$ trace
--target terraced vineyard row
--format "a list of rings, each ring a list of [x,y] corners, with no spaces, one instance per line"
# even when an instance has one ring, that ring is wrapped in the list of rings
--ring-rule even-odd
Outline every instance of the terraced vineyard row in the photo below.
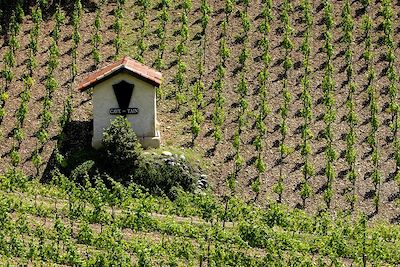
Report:
[[[152,266],[157,265],[180,266],[264,266],[268,265],[295,266],[302,264],[307,266],[342,265],[364,266],[369,265],[400,264],[400,259],[397,252],[400,248],[398,227],[379,225],[372,227],[367,226],[367,218],[363,216],[356,220],[344,215],[330,215],[325,212],[312,216],[300,211],[288,211],[282,206],[276,204],[265,210],[246,204],[238,199],[231,199],[229,210],[224,210],[224,205],[209,194],[192,195],[181,192],[174,202],[162,197],[153,197],[134,186],[127,188],[111,180],[112,186],[108,189],[101,180],[97,178],[95,184],[79,187],[58,173],[54,173],[52,182],[48,185],[43,185],[36,180],[27,181],[26,177],[9,175],[1,177],[0,242],[0,250],[4,264],[25,264],[36,263],[81,266]]]

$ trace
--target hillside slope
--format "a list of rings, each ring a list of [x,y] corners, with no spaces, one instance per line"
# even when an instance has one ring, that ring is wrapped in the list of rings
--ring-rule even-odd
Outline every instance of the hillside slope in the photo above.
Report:
[[[218,194],[228,193],[227,179],[236,181],[235,193],[250,201],[256,197],[262,206],[269,201],[279,199],[278,189],[284,184],[280,200],[293,207],[300,206],[311,212],[328,205],[335,210],[350,209],[353,200],[355,212],[362,211],[393,222],[398,222],[399,211],[395,203],[399,196],[399,187],[395,179],[400,163],[396,166],[395,155],[399,153],[397,125],[398,110],[391,103],[398,103],[398,68],[399,6],[391,1],[374,2],[364,10],[360,1],[351,2],[349,16],[342,15],[346,1],[332,1],[331,5],[324,5],[325,1],[313,1],[309,9],[313,23],[308,29],[300,1],[290,1],[291,9],[281,1],[274,1],[268,21],[268,1],[252,0],[246,8],[245,1],[232,4],[232,13],[226,12],[225,1],[207,1],[211,9],[207,25],[203,14],[209,14],[200,1],[193,1],[192,6],[185,6],[186,0],[163,7],[163,1],[138,2],[128,1],[124,4],[121,33],[122,46],[118,58],[126,54],[162,71],[165,77],[158,102],[158,116],[164,145],[191,147],[206,157],[210,165],[211,181]],[[72,134],[67,142],[75,146],[86,145],[90,131],[91,107],[90,96],[76,91],[76,84],[94,69],[91,40],[94,33],[95,5],[85,5],[78,27],[81,37],[77,50],[77,74],[75,82],[71,84],[72,40],[71,10],[67,10],[66,22],[61,25],[59,46],[61,63],[54,71],[54,77],[60,85],[51,96],[51,122],[48,128],[49,138],[42,145],[36,136],[42,125],[46,78],[52,41],[51,32],[55,24],[55,19],[45,20],[40,26],[39,41],[37,57],[38,67],[32,75],[36,83],[31,89],[27,117],[22,126],[24,137],[19,146],[13,131],[17,124],[16,112],[21,102],[21,93],[24,89],[22,79],[27,72],[29,33],[35,26],[30,15],[24,17],[17,38],[21,45],[16,51],[16,64],[12,69],[14,77],[8,88],[9,97],[5,102],[5,117],[1,122],[0,171],[5,172],[11,165],[13,147],[17,147],[21,160],[16,165],[27,174],[36,175],[33,158],[38,151],[42,160],[40,174],[46,169],[46,164],[54,152],[61,129],[58,122],[68,95],[72,93],[74,111],[68,127]],[[107,2],[101,7],[100,16],[103,23],[100,30],[103,39],[99,48],[101,59],[100,67],[114,60],[116,34],[114,25],[117,3]],[[308,92],[312,101],[307,105],[313,113],[308,121],[304,119],[305,95],[302,80],[305,74],[309,81]],[[308,135],[309,153],[301,153],[304,140],[301,127],[306,124],[312,135]],[[305,55],[302,45],[309,36],[309,72],[304,69]],[[350,19],[348,30],[351,34],[349,44],[345,38],[343,19]],[[306,159],[315,171],[305,177],[302,168]],[[0,52],[1,58],[11,49],[3,36]],[[367,38],[372,40],[371,51],[373,58],[364,57]],[[363,19],[366,15],[371,19],[372,27],[368,34],[363,27]],[[258,77],[263,68],[270,74],[265,82]],[[261,113],[266,129],[265,134],[256,119]],[[373,132],[372,114],[376,114],[379,125]],[[271,112],[263,114],[260,103],[268,105]],[[161,13],[164,9],[169,18],[163,25]],[[193,109],[205,120],[193,120]],[[222,129],[221,139],[216,141],[215,129]],[[193,124],[199,123],[199,133],[193,142],[192,138],[197,129]],[[335,150],[336,158],[327,154],[328,148]],[[371,98],[376,102],[377,112],[373,113]],[[261,139],[262,148],[255,146],[258,135]],[[229,55],[222,53],[221,44],[229,50]],[[260,168],[261,160],[265,165],[265,171],[259,173]],[[327,173],[327,164],[333,168],[334,174]],[[271,26],[269,31],[263,30],[266,21]],[[349,141],[349,132],[355,133],[353,142]],[[376,74],[373,80],[366,75],[372,71]],[[349,120],[349,114],[358,116],[356,121]],[[335,110],[330,119],[324,115]],[[355,179],[349,179],[349,173],[355,173]],[[380,159],[374,162],[374,151]],[[305,184],[310,186],[310,192],[304,189]],[[200,80],[205,88],[196,86]],[[329,126],[330,139],[325,133]],[[265,47],[264,36],[270,45]],[[161,36],[165,26],[165,40]],[[353,93],[350,84],[356,85]],[[301,193],[306,196],[303,204]],[[387,40],[392,40],[393,49]],[[329,56],[331,44],[333,49]]]

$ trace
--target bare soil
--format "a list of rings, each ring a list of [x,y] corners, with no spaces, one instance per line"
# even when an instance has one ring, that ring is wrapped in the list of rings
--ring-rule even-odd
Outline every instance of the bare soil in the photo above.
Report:
[[[214,148],[212,113],[214,109],[215,92],[211,86],[216,77],[216,67],[219,62],[218,52],[222,29],[221,22],[224,17],[224,1],[208,0],[213,10],[206,33],[205,56],[205,73],[202,79],[205,85],[203,114],[206,120],[201,127],[201,133],[192,148],[190,126],[191,101],[176,110],[174,95],[176,88],[174,77],[177,71],[177,54],[174,49],[181,39],[176,32],[181,26],[182,7],[177,3],[170,7],[166,35],[165,67],[163,71],[164,81],[161,89],[164,95],[158,102],[158,116],[163,144],[179,147],[190,147],[206,158],[209,166],[211,183],[217,194],[227,194],[226,179],[234,170],[232,136],[238,125],[237,119],[239,95],[236,90],[240,77],[236,70],[239,65],[238,57],[244,45],[235,41],[235,37],[241,34],[242,29],[239,11],[244,11],[244,6],[237,4],[229,19],[227,40],[231,51],[227,66],[223,92],[225,98],[224,109],[226,117],[223,141]],[[365,104],[367,99],[365,62],[361,58],[364,47],[361,4],[354,0],[351,5],[354,21],[353,64],[357,88],[355,99],[358,118],[356,147],[357,193],[355,215],[361,212],[368,214],[375,220],[381,220],[397,223],[400,219],[400,211],[395,202],[400,198],[399,187],[394,180],[395,163],[393,152],[392,134],[389,127],[390,115],[386,110],[389,100],[387,89],[389,82],[384,70],[388,63],[384,60],[385,48],[378,39],[384,35],[381,25],[383,20],[379,2],[373,2],[370,12],[374,24],[373,31],[374,69],[377,75],[375,85],[378,91],[379,119],[378,141],[380,158],[379,168],[382,175],[380,206],[379,213],[375,215],[372,196],[374,187],[371,178],[372,166],[369,145],[365,142],[371,128],[369,107]],[[292,39],[294,48],[290,55],[295,67],[289,72],[289,86],[292,96],[288,121],[289,131],[286,144],[295,150],[286,159],[284,165],[279,164],[280,116],[279,109],[282,103],[282,77],[283,71],[282,24],[279,18],[282,8],[281,1],[274,1],[273,19],[269,39],[272,59],[268,87],[268,102],[272,112],[265,120],[268,130],[264,143],[264,159],[268,169],[262,176],[262,192],[257,202],[263,206],[278,198],[274,191],[281,167],[285,176],[284,203],[295,208],[301,203],[298,186],[302,179],[301,167],[303,162],[300,153],[301,135],[298,127],[304,122],[298,112],[302,108],[300,79],[303,72],[301,65],[303,59],[299,49],[303,39],[304,25],[301,20],[300,0],[295,0],[290,18],[294,33]],[[313,1],[314,24],[312,30],[311,49],[313,114],[314,118],[311,126],[314,137],[312,141],[312,161],[316,174],[311,178],[313,195],[306,203],[306,210],[312,213],[324,207],[323,194],[326,178],[324,174],[325,161],[324,148],[326,143],[321,134],[325,126],[323,121],[324,107],[322,101],[322,81],[326,56],[322,49],[324,31],[322,1]],[[246,127],[241,136],[241,154],[246,161],[239,173],[237,193],[252,202],[255,195],[249,184],[257,174],[254,162],[255,150],[253,143],[257,130],[254,126],[259,105],[258,76],[263,64],[259,59],[261,52],[256,43],[262,38],[258,28],[262,20],[261,16],[262,6],[261,0],[252,0],[248,12],[252,22],[248,45],[251,55],[245,77],[248,81],[250,90],[246,98],[249,103]],[[335,165],[334,195],[331,209],[340,212],[349,208],[344,192],[351,184],[346,177],[348,167],[344,158],[346,146],[345,136],[349,129],[344,117],[347,113],[346,101],[347,91],[344,54],[345,44],[341,41],[342,31],[340,24],[343,1],[333,1],[335,25],[333,30],[334,44],[333,63],[334,67],[336,120],[333,125],[335,149],[338,155]],[[92,108],[90,95],[76,91],[77,84],[70,84],[71,46],[72,27],[69,23],[69,11],[66,23],[63,27],[60,45],[62,63],[55,74],[60,86],[54,95],[52,108],[53,122],[49,130],[52,139],[40,150],[44,162],[41,172],[45,170],[61,130],[57,125],[69,90],[73,90],[74,104],[73,125],[90,124]],[[35,169],[31,161],[32,154],[38,143],[34,134],[39,129],[42,106],[41,100],[45,93],[44,82],[51,38],[50,33],[55,21],[49,20],[44,22],[41,28],[38,58],[39,67],[35,74],[36,85],[32,89],[28,117],[24,126],[25,138],[20,148],[22,160],[20,167],[26,174],[35,175]],[[28,54],[29,31],[33,26],[31,18],[26,16],[19,39],[21,46],[17,53],[17,66],[14,70],[15,78],[10,88],[10,97],[6,102],[6,116],[0,127],[0,173],[5,172],[11,164],[9,154],[14,142],[11,133],[16,123],[15,112],[20,102],[19,95],[23,88],[21,79],[26,71],[26,61]],[[187,99],[191,100],[193,83],[198,77],[197,65],[199,61],[198,50],[202,49],[201,40],[194,38],[201,30],[200,1],[194,1],[189,17],[189,37],[187,43],[188,51],[183,60],[187,67],[185,80]],[[78,82],[94,69],[91,54],[91,38],[93,31],[94,12],[86,8],[80,25],[82,41],[79,47]],[[124,8],[124,53],[134,57],[138,50],[138,42],[140,38],[139,6],[129,1]],[[102,10],[103,25],[102,29],[103,43],[101,47],[102,62],[100,67],[114,61],[113,41],[116,34],[112,31],[114,3],[108,3]],[[149,26],[145,40],[148,48],[144,53],[144,63],[152,66],[156,60],[160,43],[155,31],[159,22],[156,0],[148,11]],[[400,8],[397,2],[394,6],[394,39],[396,44],[400,39],[399,16]],[[79,131],[90,131],[88,127],[76,128],[76,140],[69,141],[80,145]],[[0,51],[1,59],[7,50],[2,37]],[[399,57],[399,49],[394,51]]]

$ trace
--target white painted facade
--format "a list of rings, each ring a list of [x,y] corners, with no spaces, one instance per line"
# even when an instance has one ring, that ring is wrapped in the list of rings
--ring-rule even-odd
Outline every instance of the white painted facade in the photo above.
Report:
[[[92,95],[93,111],[93,131],[92,146],[97,149],[102,146],[103,131],[110,126],[111,122],[117,115],[110,115],[110,109],[119,107],[113,88],[113,84],[117,84],[123,80],[134,85],[133,91],[129,106],[131,108],[138,108],[139,110],[138,114],[127,114],[126,116],[130,122],[137,136],[143,147],[160,147],[160,134],[156,127],[157,123],[156,104],[156,89],[154,86],[127,73],[119,73],[94,86]]]

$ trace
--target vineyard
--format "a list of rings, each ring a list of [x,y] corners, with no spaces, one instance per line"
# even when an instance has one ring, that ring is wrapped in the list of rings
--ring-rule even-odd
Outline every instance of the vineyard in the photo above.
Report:
[[[180,192],[174,202],[166,198],[151,196],[135,186],[125,187],[111,179],[112,186],[107,188],[101,179],[96,178],[95,186],[88,184],[78,186],[60,173],[55,173],[50,184],[44,185],[34,180],[29,182],[24,175],[7,175],[1,179],[0,240],[0,262],[5,266],[38,264],[42,265],[95,266],[364,266],[394,266],[400,263],[399,227],[380,224],[370,228],[367,224],[368,217],[361,216],[354,220],[344,214],[334,215],[324,211],[312,217],[299,209],[291,211],[277,204],[272,204],[267,211],[245,203],[240,198],[232,197],[225,206],[209,193],[193,195]]]
[[[400,230],[397,225],[400,220],[400,162],[398,45],[400,38],[399,18],[400,10],[398,1],[268,0],[73,0],[58,5],[53,1],[38,0],[26,8],[23,0],[11,9],[1,2],[2,34],[0,41],[0,203],[0,263],[22,265],[36,262],[44,264],[91,266],[155,266],[285,266],[400,265]],[[90,146],[92,110],[91,94],[77,91],[77,84],[89,73],[126,55],[163,73],[164,80],[157,92],[158,118],[164,146],[193,151],[205,160],[209,173],[210,191],[194,195],[180,192],[175,200],[153,196],[134,186],[126,188],[108,176],[108,187],[98,178],[94,184],[77,185],[52,167],[65,165],[70,151],[64,148],[85,148]]]

